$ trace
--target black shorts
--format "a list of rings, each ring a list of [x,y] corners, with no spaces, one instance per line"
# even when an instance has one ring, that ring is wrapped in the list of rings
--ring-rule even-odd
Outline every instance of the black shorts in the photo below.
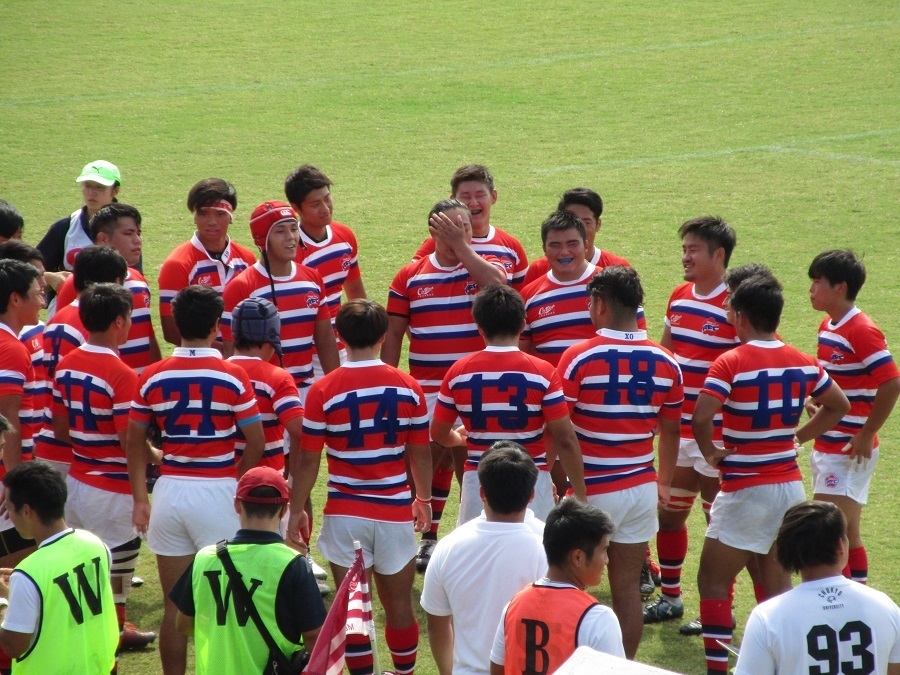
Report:
[[[24,539],[15,528],[11,528],[0,533],[0,557],[4,557],[18,552],[29,547],[36,547],[36,542],[32,539]]]

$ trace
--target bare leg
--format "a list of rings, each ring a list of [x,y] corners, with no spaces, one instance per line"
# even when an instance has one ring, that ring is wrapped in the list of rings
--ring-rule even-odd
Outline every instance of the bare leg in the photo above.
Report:
[[[639,585],[641,571],[648,542],[633,544],[626,544],[611,542],[608,550],[609,560],[608,569],[613,609],[619,621],[622,630],[624,650],[627,658],[633,660],[640,642],[643,626],[643,617]]]
[[[164,600],[164,613],[159,635],[159,649],[164,675],[184,675],[186,668],[187,638],[176,629],[175,624],[177,608],[168,596],[177,581],[187,569],[193,560],[195,556],[168,556],[156,555],[161,589]]]

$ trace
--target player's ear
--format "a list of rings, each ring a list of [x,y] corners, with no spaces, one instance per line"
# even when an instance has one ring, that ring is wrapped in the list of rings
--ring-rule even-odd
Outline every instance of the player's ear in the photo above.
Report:
[[[236,497],[234,499],[234,509],[236,513],[240,516],[242,512],[240,500]]]
[[[532,489],[530,498],[529,499],[529,504],[530,504],[534,501],[535,497],[535,491],[536,490]]]
[[[496,189],[495,189],[491,191],[491,203],[494,204],[496,203],[498,195]]]

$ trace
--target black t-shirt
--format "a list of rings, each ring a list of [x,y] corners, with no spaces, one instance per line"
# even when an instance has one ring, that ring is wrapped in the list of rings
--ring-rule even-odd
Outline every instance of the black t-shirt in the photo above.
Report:
[[[323,624],[326,614],[324,603],[314,577],[304,556],[299,555],[285,568],[277,588],[275,613],[278,627],[285,637],[295,643],[300,643],[303,633],[317,629]],[[170,598],[182,614],[193,617],[196,613],[192,589],[192,564],[176,583],[170,594]],[[277,533],[258,530],[240,529],[229,544],[282,544],[283,540]],[[240,568],[236,560],[236,567]]]

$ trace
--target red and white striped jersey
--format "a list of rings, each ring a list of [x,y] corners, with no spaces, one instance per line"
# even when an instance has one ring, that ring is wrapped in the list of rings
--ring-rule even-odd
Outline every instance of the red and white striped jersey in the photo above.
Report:
[[[727,322],[727,311],[724,306],[728,296],[725,284],[721,284],[707,296],[697,295],[692,281],[677,286],[670,297],[666,312],[665,323],[669,329],[672,341],[672,350],[681,369],[684,381],[684,401],[681,418],[681,439],[693,439],[691,423],[694,408],[710,367],[717,357],[740,344],[733,326]],[[722,412],[716,414],[714,421],[714,441],[719,442],[722,438]]]
[[[29,352],[12,330],[4,323],[0,322],[0,396],[20,396],[19,420],[21,431],[22,459],[30,459],[33,447],[32,437],[33,427],[33,393],[35,385],[35,376]],[[0,479],[7,471],[0,463]]]
[[[547,470],[546,456],[543,429],[545,421],[558,420],[569,415],[559,376],[554,367],[547,362],[522,352],[516,347],[488,347],[482,351],[463,358],[451,367],[443,380],[433,418],[452,425],[459,416],[468,432],[466,442],[468,454],[465,470],[475,470],[482,455],[497,441],[510,440],[521,444],[533,458],[540,469]]]
[[[126,343],[119,347],[119,354],[123,362],[130,366],[139,374],[150,362],[150,338],[155,335],[152,323],[150,307],[152,298],[149,285],[144,276],[136,269],[129,267],[123,286],[132,293],[133,307],[131,318],[132,324]],[[69,276],[60,288],[56,298],[57,311],[73,303],[78,298],[74,285],[74,276]]]
[[[587,261],[599,269],[614,265],[631,266],[627,259],[606,251],[602,251],[595,246],[593,256]],[[531,263],[528,268],[525,277],[523,287],[527,287],[531,283],[547,274],[551,268],[548,260],[544,255]]]
[[[520,292],[524,286],[525,273],[528,267],[527,256],[521,243],[514,237],[508,233],[491,225],[485,237],[473,237],[471,243],[473,250],[483,257],[493,256],[502,261],[507,275],[511,280],[510,285]],[[430,256],[435,250],[435,244],[433,238],[427,238],[413,256],[413,262]]]
[[[212,348],[191,348],[177,347],[172,356],[148,367],[140,376],[137,393],[132,404],[130,419],[147,427],[153,419],[161,429],[163,456],[161,475],[197,478],[236,478],[235,453],[236,428],[261,419],[250,379],[243,369],[222,359],[220,352]]]
[[[46,325],[39,320],[38,324],[24,327],[19,335],[19,339],[29,353],[34,374],[34,380],[26,384],[26,390],[31,394],[31,405],[28,411],[20,410],[20,421],[28,426],[29,431],[28,455],[33,451],[33,442],[41,427],[43,420],[45,401],[50,395],[50,384],[44,376],[43,332]]]
[[[43,334],[43,376],[46,382],[46,388],[42,403],[43,412],[40,428],[35,437],[34,448],[36,457],[47,460],[68,463],[72,461],[72,447],[56,439],[52,425],[52,394],[51,389],[57,367],[62,358],[82,345],[87,341],[88,333],[81,321],[78,311],[79,302],[76,300],[55,314],[45,327]]]
[[[602,329],[595,338],[566,349],[558,366],[566,398],[572,412],[572,421],[582,447],[585,469],[585,481],[588,494],[609,493],[655,481],[653,441],[659,418],[679,420],[683,396],[682,375],[671,352],[646,338],[646,331],[624,332]]]
[[[794,436],[807,396],[821,396],[834,382],[814,358],[776,340],[747,342],[720,356],[713,364],[701,392],[715,397],[723,402],[723,440],[725,448],[735,448],[735,453],[721,460],[718,467],[722,475],[721,489],[727,492],[758,485],[797,481],[802,479],[796,459]]]
[[[301,391],[309,386],[313,375],[312,360],[313,338],[317,321],[330,319],[324,284],[318,271],[292,262],[292,273],[286,277],[274,277],[271,282],[261,262],[257,263],[243,272],[228,285],[223,296],[225,307],[221,323],[221,332],[224,341],[233,341],[231,326],[233,308],[243,300],[252,297],[264,298],[277,306],[281,322],[281,341],[284,367],[292,376],[296,385]],[[275,299],[272,295],[273,282],[275,289]]]
[[[437,392],[449,367],[460,358],[483,349],[485,344],[479,333],[471,312],[472,304],[479,287],[462,263],[450,269],[438,265],[435,255],[431,254],[405,266],[398,272],[390,286],[387,308],[387,313],[408,319],[409,351],[409,371],[426,392]],[[508,280],[510,276],[503,262],[492,256],[483,256],[485,260],[506,271]]]
[[[227,360],[241,367],[247,374],[253,387],[262,421],[265,438],[264,452],[256,466],[267,466],[280,471],[285,468],[285,451],[284,428],[286,423],[293,419],[303,417],[304,411],[297,388],[292,378],[285,370],[256,357],[236,355]],[[235,448],[237,457],[242,457],[247,442],[238,427]]]
[[[91,486],[112,492],[130,494],[130,489],[125,452],[120,443],[118,433],[127,429],[132,400],[137,389],[138,375],[111,350],[89,344],[85,344],[63,357],[56,370],[53,388],[52,414],[67,417],[73,453],[69,475]]]
[[[842,389],[851,403],[850,410],[834,428],[816,439],[813,449],[827,453],[839,453],[864,425],[871,413],[875,395],[879,386],[888,381],[900,376],[897,366],[888,350],[885,337],[869,317],[855,307],[836,324],[826,318],[819,327],[817,356],[820,364]],[[879,443],[876,436],[875,447]]]
[[[164,262],[160,270],[158,282],[160,302],[159,312],[161,317],[173,316],[171,304],[178,291],[190,285],[204,285],[212,287],[221,294],[233,278],[256,261],[255,256],[251,250],[236,243],[229,238],[225,251],[219,259],[211,257],[200,242],[195,231],[191,239],[177,247]]]
[[[361,274],[358,263],[358,245],[354,234],[350,228],[335,221],[326,227],[326,238],[321,241],[314,241],[300,228],[301,243],[295,260],[299,263],[320,273],[326,293],[326,302],[333,320],[340,306],[343,287],[346,282],[360,278]]]
[[[320,452],[325,445],[328,465],[328,495],[323,514],[355,517],[388,522],[407,522],[412,520],[411,497],[404,455],[406,445],[429,445],[427,406],[422,388],[412,377],[377,360],[346,363],[317,381],[309,388],[300,447],[302,451]]]

